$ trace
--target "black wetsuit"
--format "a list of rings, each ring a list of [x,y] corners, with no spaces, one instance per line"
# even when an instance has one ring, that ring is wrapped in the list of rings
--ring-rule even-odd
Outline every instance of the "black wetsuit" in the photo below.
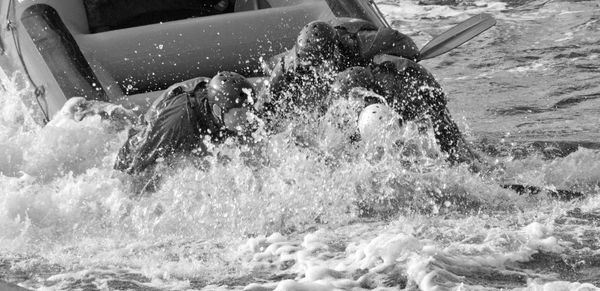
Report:
[[[140,127],[131,130],[129,138],[118,154],[114,168],[131,174],[141,173],[154,164],[158,159],[167,157],[176,153],[195,153],[199,155],[206,154],[206,147],[203,141],[207,138],[211,140],[217,140],[225,136],[226,132],[221,130],[212,114],[209,110],[206,97],[206,86],[211,78],[200,77],[173,85],[154,102],[146,114]]]

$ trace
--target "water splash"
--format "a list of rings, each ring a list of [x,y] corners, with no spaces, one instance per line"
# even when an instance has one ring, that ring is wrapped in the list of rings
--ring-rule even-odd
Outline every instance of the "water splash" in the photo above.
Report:
[[[0,279],[44,290],[70,289],[165,290],[290,290],[375,289],[479,289],[483,288],[572,290],[598,287],[597,241],[600,201],[598,197],[598,150],[584,149],[551,159],[535,148],[514,155],[519,139],[491,144],[498,167],[483,174],[474,174],[464,167],[449,167],[430,136],[411,124],[401,129],[400,136],[386,135],[378,146],[346,142],[354,133],[351,103],[338,102],[325,118],[309,127],[287,127],[255,149],[226,144],[214,148],[213,155],[203,163],[186,156],[159,171],[161,182],[152,194],[135,191],[141,182],[112,170],[113,158],[126,136],[100,117],[77,122],[67,118],[52,126],[40,127],[26,104],[31,92],[14,79],[3,80],[0,107]],[[499,30],[429,65],[447,84],[455,118],[465,115],[474,135],[512,131],[511,137],[551,137],[563,134],[572,127],[541,127],[535,114],[524,114],[532,131],[519,132],[510,116],[490,117],[486,108],[522,105],[524,96],[532,96],[531,107],[546,108],[570,96],[564,94],[593,94],[595,86],[553,88],[547,96],[558,100],[539,99],[540,87],[527,83],[527,75],[538,71],[507,72],[532,60],[530,56],[542,57],[545,68],[554,74],[566,71],[574,77],[565,79],[565,85],[588,77],[593,64],[594,19],[575,21],[571,36],[557,30],[556,35],[587,38],[580,48],[541,41],[541,48],[519,42],[517,30],[534,37],[538,24],[566,5],[588,5],[564,2],[546,4],[533,2],[521,11],[492,3],[488,6],[428,7],[406,4],[419,11],[403,10],[399,2],[386,1],[385,12],[393,18],[397,27],[411,20],[406,30],[421,44],[446,27],[480,11],[492,12],[501,20]],[[498,185],[507,182],[584,192],[582,201],[559,202],[543,193],[533,196],[521,196]],[[593,139],[596,120],[591,117],[574,123],[575,137],[581,140]],[[578,115],[577,105],[547,114]],[[584,72],[572,71],[565,63],[575,61]],[[503,51],[507,47],[519,49],[513,55]],[[569,124],[560,118],[549,125]],[[477,61],[469,60],[465,55],[480,56]],[[570,14],[560,14],[557,19],[564,21]]]

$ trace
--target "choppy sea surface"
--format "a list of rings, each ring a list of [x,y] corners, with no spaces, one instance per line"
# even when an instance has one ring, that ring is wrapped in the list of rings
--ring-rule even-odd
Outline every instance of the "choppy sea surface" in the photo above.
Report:
[[[173,168],[163,169],[162,184],[152,193],[138,194],[137,180],[112,170],[112,163],[127,134],[117,125],[97,117],[78,122],[63,117],[44,127],[35,124],[22,99],[32,92],[19,88],[16,78],[2,80],[0,99],[0,280],[37,290],[500,290],[597,290],[600,285],[600,7],[599,1],[544,1],[510,0],[506,2],[482,1],[444,1],[443,5],[421,5],[412,1],[378,1],[391,25],[412,37],[421,46],[451,26],[477,13],[490,13],[499,21],[494,28],[446,55],[422,62],[441,82],[448,95],[452,115],[473,145],[495,165],[476,175],[465,166],[448,166],[428,135],[417,134],[410,126],[393,133],[405,140],[402,149],[386,144],[390,136],[380,140],[385,151],[375,151],[368,145],[347,145],[347,129],[335,118],[325,118],[310,130],[316,137],[308,148],[293,140],[294,128],[265,140],[260,159],[249,157],[248,148],[231,145],[219,146],[199,170],[196,162],[183,158]],[[500,185],[533,185],[539,191],[521,195]],[[558,190],[582,194],[578,199],[562,200]],[[341,112],[347,104],[335,104]]]

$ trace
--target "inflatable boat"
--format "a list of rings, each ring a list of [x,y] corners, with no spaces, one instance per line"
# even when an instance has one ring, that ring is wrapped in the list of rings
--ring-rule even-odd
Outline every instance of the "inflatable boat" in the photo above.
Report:
[[[67,99],[76,96],[122,104],[128,107],[145,107],[171,84],[199,76],[213,76],[219,71],[234,71],[250,77],[261,77],[261,61],[292,47],[298,33],[304,25],[313,20],[328,20],[338,17],[362,18],[381,26],[388,25],[372,0],[126,0],[2,0],[0,4],[0,65],[5,78],[21,71],[26,83],[34,88],[33,103],[46,123],[60,109]]]

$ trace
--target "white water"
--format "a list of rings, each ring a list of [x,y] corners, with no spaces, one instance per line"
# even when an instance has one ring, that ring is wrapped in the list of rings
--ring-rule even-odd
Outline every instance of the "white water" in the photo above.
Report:
[[[474,143],[504,165],[503,169],[480,175],[471,174],[466,167],[449,167],[431,146],[431,138],[417,136],[408,128],[402,135],[408,145],[403,151],[389,149],[380,161],[367,146],[353,147],[343,142],[351,129],[340,130],[326,122],[311,130],[318,133],[310,149],[299,147],[289,140],[289,132],[270,138],[261,153],[265,160],[246,158],[248,149],[229,144],[214,150],[230,157],[230,162],[209,158],[210,170],[199,171],[192,160],[183,160],[173,169],[165,169],[163,185],[154,193],[139,198],[135,180],[112,170],[113,157],[127,136],[113,124],[95,117],[78,123],[64,117],[43,128],[36,125],[21,100],[32,92],[18,87],[15,80],[2,80],[5,89],[0,96],[0,279],[34,289],[167,290],[336,290],[387,289],[459,290],[490,289],[591,290],[593,285],[600,286],[598,243],[600,158],[597,148],[599,116],[598,53],[600,8],[596,2],[528,2],[513,8],[501,2],[463,2],[458,7],[420,6],[408,1],[382,1],[381,8],[394,26],[412,36],[421,45],[446,28],[477,13],[490,12],[499,20],[496,27],[449,54],[423,63],[440,79],[449,96],[451,113]],[[582,201],[561,202],[544,194],[521,196],[497,185],[506,182],[584,192]],[[564,156],[553,155],[570,143],[589,145]]]

